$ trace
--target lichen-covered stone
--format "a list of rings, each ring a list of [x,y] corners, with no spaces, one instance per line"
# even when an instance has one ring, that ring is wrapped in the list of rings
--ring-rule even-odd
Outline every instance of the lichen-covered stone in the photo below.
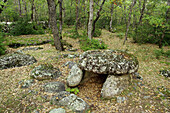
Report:
[[[22,88],[27,88],[31,86],[33,86],[31,85],[35,83],[36,82],[32,79],[28,80],[22,80],[19,82],[19,86]]]
[[[54,104],[67,107],[68,108],[73,110],[74,112],[79,113],[84,113],[89,109],[89,105],[82,99],[78,97],[74,94],[71,94],[67,92],[62,91],[64,92],[61,92],[58,94],[52,97],[51,102],[53,104]]]
[[[137,71],[139,66],[137,58],[131,54],[129,54],[125,52],[117,50],[95,50],[91,51],[87,51],[80,55],[79,67],[83,70],[90,71],[99,74],[122,74],[133,73]]]
[[[67,78],[67,85],[71,87],[74,87],[78,85],[81,81],[83,76],[83,72],[82,71],[77,65],[76,63],[75,65],[73,65],[69,73],[69,76]]]
[[[27,54],[18,53],[16,52],[14,53],[5,55],[0,57],[0,69],[5,69],[9,68],[18,67],[29,65],[34,63],[38,61],[32,56]]]
[[[60,68],[54,68],[53,65],[49,64],[42,64],[36,67],[31,71],[30,76],[38,80],[42,80],[55,79],[60,76],[62,75],[59,69]]]
[[[47,92],[54,93],[58,92],[65,91],[65,87],[64,83],[58,82],[48,82],[50,83],[46,83],[44,86],[44,91]]]
[[[104,84],[103,85],[101,92],[101,96],[106,99],[110,99],[114,97],[115,95],[119,94],[125,89],[129,86],[130,76],[131,75],[114,76],[116,75],[109,75],[106,80]]]
[[[55,109],[57,108],[53,109],[48,113],[65,113],[66,112],[65,109],[61,108]]]

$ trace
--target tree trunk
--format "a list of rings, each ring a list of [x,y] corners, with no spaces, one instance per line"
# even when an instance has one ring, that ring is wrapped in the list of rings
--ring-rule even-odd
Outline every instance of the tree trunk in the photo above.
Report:
[[[92,37],[92,29],[93,15],[93,0],[90,0],[89,12],[89,16],[88,29],[88,37],[91,41]]]
[[[22,14],[21,6],[21,2],[22,1],[18,0],[19,10],[19,15],[21,18]]]
[[[31,5],[32,3],[31,10],[32,10],[31,17],[31,21],[35,20],[34,19],[34,0],[32,0],[32,1]]]
[[[131,16],[132,10],[135,4],[136,4],[136,0],[132,0],[134,1],[132,2],[130,8],[129,17],[128,21],[125,35],[125,39],[123,43],[123,45],[124,45],[127,39],[127,35],[128,35],[129,28],[131,21]]]
[[[80,0],[76,0],[76,22],[75,29],[78,34],[78,30],[79,20],[79,10]]]
[[[62,4],[63,0],[58,0],[59,6],[59,15],[60,13],[59,17],[60,25],[59,30],[59,34],[61,40],[62,38],[62,26],[63,22],[62,15]]]
[[[144,13],[144,12],[146,5],[147,0],[144,0],[143,7],[141,11],[141,14],[139,19],[139,23],[138,24],[140,25],[142,21]]]
[[[4,6],[5,5],[1,5],[0,11],[0,15],[2,13]],[[2,1],[5,3],[8,1],[6,0]]]
[[[110,26],[110,32],[113,32],[112,26],[113,20],[113,9],[114,5],[112,1],[111,6],[111,13]]]
[[[168,8],[166,12],[166,21],[168,24],[170,16],[169,12],[170,8]],[[167,6],[170,6],[170,0],[167,0]]]
[[[25,14],[27,17],[27,10],[26,1],[22,0],[23,3],[24,1],[25,10]]]
[[[56,16],[56,7],[55,0],[47,0],[49,13],[51,28],[53,33],[54,43],[56,49],[61,51],[65,50],[63,48],[62,42],[61,44],[61,39],[60,38],[58,29],[57,25]]]
[[[100,8],[97,13],[96,18],[93,23],[93,24],[92,37],[94,35],[95,31],[95,25],[98,20],[100,16],[100,12],[102,11],[102,8],[106,0],[103,0],[102,4],[101,4]]]

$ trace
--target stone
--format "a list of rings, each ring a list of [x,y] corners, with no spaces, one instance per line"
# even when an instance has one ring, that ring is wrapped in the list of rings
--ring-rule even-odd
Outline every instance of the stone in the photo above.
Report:
[[[53,109],[48,113],[66,113],[65,109],[61,108],[55,109],[57,108]]]
[[[19,86],[22,88],[27,88],[31,86],[33,86],[31,85],[35,83],[36,82],[32,79],[30,80],[23,80],[19,82]]]
[[[67,85],[71,87],[75,87],[75,86],[79,85],[79,84],[81,81],[83,76],[83,72],[82,71],[77,65],[76,63],[75,65],[73,65],[69,73],[69,76],[67,78]]]
[[[47,92],[54,93],[58,92],[65,91],[65,87],[64,83],[58,82],[48,82],[50,83],[46,83],[44,86],[44,91]]]
[[[78,50],[79,49],[70,48],[72,49],[67,49],[67,51],[74,52]]]
[[[78,64],[81,69],[84,70],[92,72],[99,74],[128,74],[137,72],[139,66],[137,58],[131,54],[118,50],[89,50],[91,51],[87,51],[80,55],[79,60],[80,58],[79,64]]]
[[[127,101],[126,97],[117,97],[117,103],[123,103],[126,99]]]
[[[60,68],[54,68],[53,65],[49,64],[42,64],[36,67],[31,71],[30,76],[38,80],[44,80],[55,79],[62,75],[62,74],[59,69]]]
[[[163,76],[168,77],[170,77],[170,71],[168,70],[160,70],[160,74]]]
[[[18,67],[29,65],[30,65],[37,62],[37,61],[33,56],[26,54],[16,52],[14,53],[5,55],[0,57],[0,69],[5,69],[9,68]]]
[[[35,50],[44,49],[41,47],[28,47],[26,48],[21,49],[24,51],[32,50]]]
[[[103,85],[101,92],[101,96],[106,99],[110,99],[114,97],[114,96],[119,94],[130,85],[129,84],[130,77],[129,75],[125,75],[119,76],[109,75],[106,80],[104,84]]]
[[[149,99],[150,97],[150,95],[142,97],[145,99]]]
[[[51,102],[53,104],[67,107],[67,108],[71,109],[75,112],[82,113],[86,112],[89,108],[89,105],[82,99],[78,97],[74,94],[70,94],[69,92],[60,92],[60,93],[52,97]]]

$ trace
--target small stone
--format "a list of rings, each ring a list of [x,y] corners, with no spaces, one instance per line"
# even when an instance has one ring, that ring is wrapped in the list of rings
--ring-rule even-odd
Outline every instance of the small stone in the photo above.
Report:
[[[122,103],[126,100],[128,100],[124,97],[117,97],[117,103]]]
[[[55,109],[57,108],[53,109],[48,113],[66,113],[65,109],[61,108]]]
[[[48,82],[50,83],[46,83],[44,86],[44,91],[47,92],[53,93],[58,92],[65,91],[65,85],[63,83],[59,82]]]
[[[33,86],[31,85],[35,83],[36,82],[32,79],[30,80],[21,80],[19,83],[19,84],[21,88],[27,88],[31,86]]]
[[[151,98],[149,97],[151,96],[145,96],[142,98],[147,99]]]

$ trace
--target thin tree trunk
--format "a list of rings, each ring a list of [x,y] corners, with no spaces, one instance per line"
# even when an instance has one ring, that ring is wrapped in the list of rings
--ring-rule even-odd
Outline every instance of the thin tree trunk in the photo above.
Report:
[[[138,24],[140,25],[142,21],[144,13],[144,12],[146,5],[147,0],[144,0],[143,7],[141,11],[141,14],[139,19],[139,23]]]
[[[24,1],[25,11],[25,15],[27,15],[27,8],[25,0],[22,0],[23,3]]]
[[[32,0],[32,4],[31,9],[32,13],[31,11],[31,21],[35,20],[34,19],[34,0]]]
[[[58,29],[57,25],[56,16],[56,7],[55,0],[47,0],[49,13],[51,28],[53,33],[54,43],[56,49],[61,51],[65,50],[63,48],[62,42],[61,44],[61,39],[60,38]]]
[[[78,34],[78,30],[79,18],[79,10],[80,0],[76,0],[76,22],[75,29]]]
[[[100,12],[102,11],[102,8],[106,0],[103,0],[102,4],[101,4],[100,8],[97,13],[96,18],[93,23],[93,24],[92,37],[94,35],[95,31],[95,25],[98,20],[100,16]]]
[[[123,45],[124,45],[127,39],[127,35],[128,35],[129,28],[131,21],[131,16],[132,10],[135,4],[136,4],[136,0],[132,0],[134,1],[132,2],[130,8],[129,17],[128,21],[125,35],[125,39],[123,43]]]
[[[166,21],[168,24],[170,16],[169,12],[170,8],[168,8],[166,12]],[[170,0],[167,0],[167,6],[170,6]]]
[[[84,6],[83,11],[84,9],[84,18],[83,16],[84,20],[84,29],[86,29],[86,21],[88,23],[86,19],[86,3],[85,2],[87,1],[83,0]]]
[[[2,13],[4,6],[5,5],[1,5],[0,11],[0,15]],[[5,3],[8,1],[6,0],[2,1]]]
[[[88,37],[91,41],[92,37],[92,29],[93,15],[93,2],[94,4],[93,0],[90,0],[89,14],[89,18],[88,27]]]
[[[113,20],[113,9],[114,5],[112,1],[111,6],[111,13],[110,26],[110,32],[113,32],[112,26]]]
[[[59,4],[59,15],[60,13],[59,18],[60,24],[59,31],[60,39],[62,39],[62,26],[63,22],[62,15],[62,4],[63,0],[58,0]]]
[[[19,10],[19,15],[21,18],[22,14],[21,6],[21,2],[22,1],[18,0]]]

